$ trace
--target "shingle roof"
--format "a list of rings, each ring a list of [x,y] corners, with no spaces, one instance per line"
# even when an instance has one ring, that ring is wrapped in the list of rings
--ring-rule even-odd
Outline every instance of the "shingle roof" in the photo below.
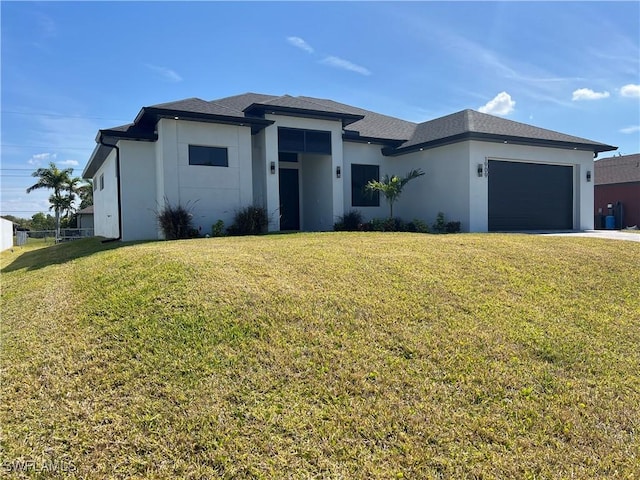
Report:
[[[594,164],[594,185],[600,185],[636,182],[640,182],[640,154],[631,154],[633,155],[618,156],[597,160]]]
[[[148,108],[168,110],[181,111],[193,113],[239,117],[244,118],[244,113],[231,107],[218,103],[214,101],[210,102],[197,98],[191,98],[183,100],[154,105]]]
[[[556,142],[609,147],[608,145],[603,144],[586,139],[557,132],[467,109],[456,113],[417,125],[414,134],[409,140],[400,147],[405,148],[413,146],[426,144],[465,134],[478,134],[494,136],[502,136],[506,139],[530,139],[551,142]]]
[[[93,205],[90,205],[78,211],[77,210],[77,214],[86,214],[86,215],[95,213],[94,212],[94,208]]]

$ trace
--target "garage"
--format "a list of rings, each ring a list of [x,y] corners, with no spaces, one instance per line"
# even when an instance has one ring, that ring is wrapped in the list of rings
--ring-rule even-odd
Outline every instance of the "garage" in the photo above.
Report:
[[[488,231],[551,230],[564,230],[573,228],[574,197],[573,190],[573,166],[494,160],[489,160],[488,165]]]

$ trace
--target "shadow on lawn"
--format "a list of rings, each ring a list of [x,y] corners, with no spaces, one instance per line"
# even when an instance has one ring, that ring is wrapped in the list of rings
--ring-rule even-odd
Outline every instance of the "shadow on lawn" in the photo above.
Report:
[[[35,270],[56,264],[61,264],[99,252],[130,245],[131,243],[114,242],[102,243],[103,237],[95,237],[86,239],[76,240],[27,251],[21,254],[9,264],[0,270],[1,274],[16,271],[22,269]]]

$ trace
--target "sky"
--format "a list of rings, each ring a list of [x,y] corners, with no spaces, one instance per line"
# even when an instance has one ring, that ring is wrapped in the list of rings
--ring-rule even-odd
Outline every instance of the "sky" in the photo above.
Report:
[[[94,148],[98,130],[132,122],[142,107],[193,97],[210,100],[248,92],[326,98],[419,123],[469,108],[520,122],[617,146],[621,155],[640,153],[640,2],[203,2],[1,2],[0,213],[29,219],[35,212],[49,212],[48,191],[25,192],[37,180],[29,175],[53,161],[59,168],[73,168],[73,175],[80,176]]]

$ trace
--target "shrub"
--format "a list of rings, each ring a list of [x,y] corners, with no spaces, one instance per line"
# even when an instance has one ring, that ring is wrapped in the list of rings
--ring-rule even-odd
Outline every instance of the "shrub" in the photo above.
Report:
[[[168,240],[192,238],[194,229],[191,223],[193,216],[189,205],[183,206],[179,204],[174,206],[170,205],[165,199],[165,205],[160,211],[156,213],[159,224],[164,236]],[[195,229],[196,237],[198,232]]]
[[[411,222],[415,227],[415,232],[420,233],[429,233],[430,231],[429,227],[427,223],[419,219],[415,219]]]
[[[351,210],[351,211],[339,217],[337,222],[334,225],[334,231],[357,231],[362,230],[363,221],[362,220],[362,214],[357,210]]]
[[[224,228],[224,223],[220,218],[216,223],[212,225],[212,236],[215,237],[220,237],[225,235]]]
[[[459,233],[461,230],[461,222],[457,221],[451,221],[446,223],[445,228],[445,232],[448,233]]]
[[[445,217],[443,212],[439,212],[437,215],[436,220],[433,224],[432,229],[434,233],[444,233],[446,232],[446,228]]]
[[[390,232],[397,232],[406,231],[407,225],[399,218],[376,218],[371,220],[371,230],[375,231]]]
[[[268,224],[268,216],[266,210],[261,207],[248,206],[236,212],[233,223],[227,230],[230,235],[258,235],[266,232]]]

